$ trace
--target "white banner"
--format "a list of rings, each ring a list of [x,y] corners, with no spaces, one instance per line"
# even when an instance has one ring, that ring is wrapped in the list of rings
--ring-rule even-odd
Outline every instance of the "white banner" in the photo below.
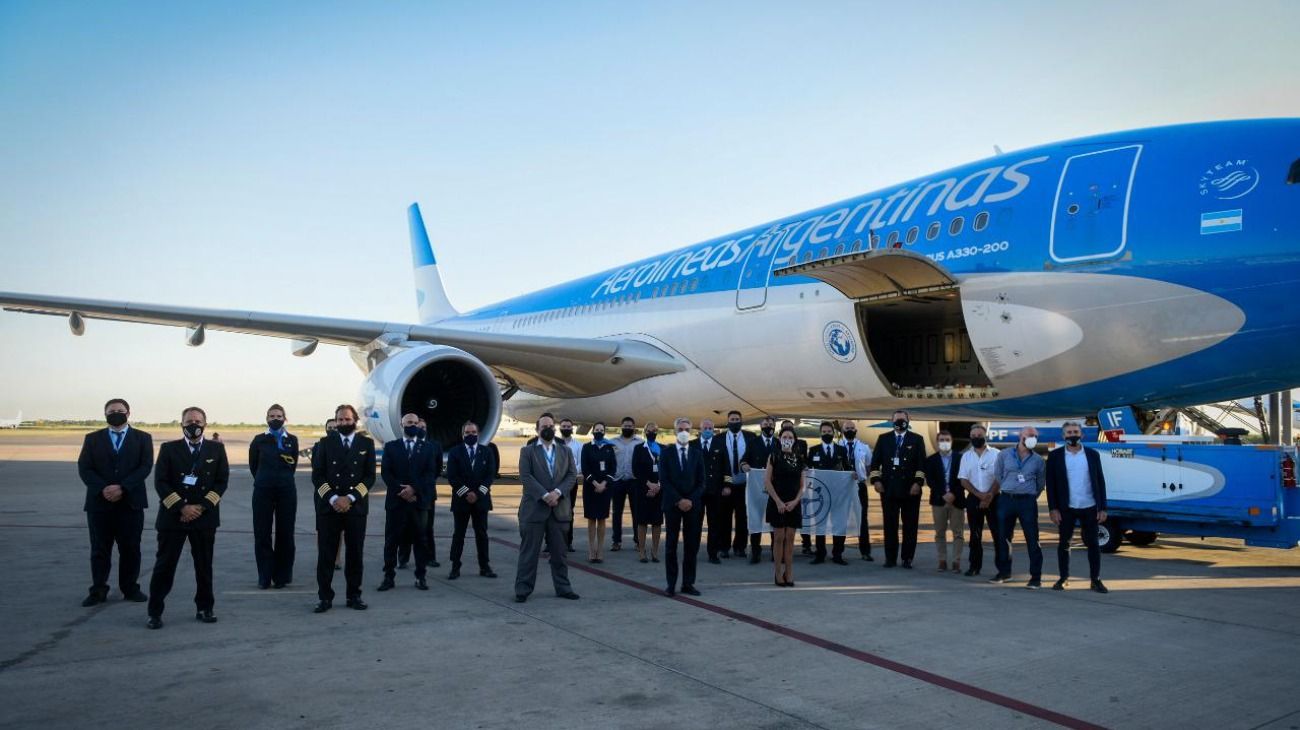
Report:
[[[802,533],[812,535],[858,535],[861,518],[861,505],[858,499],[858,487],[852,471],[810,470],[808,485],[802,498],[801,509],[803,521]],[[771,532],[771,527],[766,520],[768,497],[765,486],[765,470],[753,469],[749,473],[746,495],[749,532]]]

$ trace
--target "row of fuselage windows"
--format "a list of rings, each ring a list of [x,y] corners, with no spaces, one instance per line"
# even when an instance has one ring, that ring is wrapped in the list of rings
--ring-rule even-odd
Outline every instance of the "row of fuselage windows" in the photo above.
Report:
[[[905,231],[895,230],[888,233],[884,241],[884,246],[888,248],[897,248],[903,245],[914,245],[921,237],[921,226],[914,225]],[[851,245],[845,242],[838,243],[833,252],[834,256],[861,252],[864,247],[864,241],[858,238]],[[989,226],[990,214],[983,210],[972,218],[970,231],[982,232]],[[965,216],[957,216],[947,223],[947,234],[952,237],[960,236],[965,227]],[[944,224],[940,221],[932,221],[925,229],[925,241],[934,241],[943,234]],[[867,250],[874,250],[882,247],[878,232],[872,231],[867,243]],[[807,263],[814,259],[814,251],[805,251],[800,258],[800,263]],[[823,247],[815,258],[822,259],[832,255],[830,247]]]
[[[584,305],[578,305],[515,319],[512,324],[513,329],[531,326],[570,317],[587,315],[634,303],[641,300],[641,291],[636,291]],[[699,276],[654,287],[647,296],[652,299],[696,292],[701,282]],[[915,244],[921,236],[921,227],[915,225],[905,231],[897,230],[891,231],[885,239],[884,245],[891,248]],[[863,240],[859,239],[850,245],[841,241],[834,249],[834,256],[863,251]],[[981,232],[989,226],[990,214],[983,210],[972,218],[971,231]],[[957,216],[947,223],[947,232],[950,237],[960,236],[965,226],[965,217]],[[937,240],[945,228],[941,221],[933,221],[925,229],[925,241]],[[872,231],[869,241],[870,250],[879,249],[881,245],[878,233]],[[813,260],[813,251],[805,251],[800,260],[801,264]],[[825,258],[831,255],[830,248],[823,247],[818,258]]]

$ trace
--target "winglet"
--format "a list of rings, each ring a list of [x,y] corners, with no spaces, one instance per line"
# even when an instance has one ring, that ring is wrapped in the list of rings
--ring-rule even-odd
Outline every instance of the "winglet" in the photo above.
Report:
[[[413,271],[419,317],[422,324],[435,323],[455,316],[459,313],[451,304],[446,294],[438,271],[436,259],[429,239],[418,204],[412,204],[408,209],[408,214]]]

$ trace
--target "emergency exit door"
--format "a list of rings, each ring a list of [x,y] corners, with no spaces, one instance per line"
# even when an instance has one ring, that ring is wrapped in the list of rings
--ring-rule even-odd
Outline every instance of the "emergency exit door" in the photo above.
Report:
[[[1075,155],[1068,158],[1062,171],[1054,203],[1049,248],[1052,259],[1060,264],[1109,259],[1121,255],[1126,247],[1131,191],[1142,147],[1138,144]]]

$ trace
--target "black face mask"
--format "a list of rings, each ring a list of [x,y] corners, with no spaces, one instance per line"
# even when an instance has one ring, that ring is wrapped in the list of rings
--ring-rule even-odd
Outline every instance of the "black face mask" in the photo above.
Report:
[[[560,431],[561,435],[564,439],[568,439],[572,437],[573,433],[573,429],[569,428],[562,428]]]
[[[1077,436],[1070,436],[1065,439],[1067,443],[1071,446],[1077,446],[1081,441],[1081,437]]]
[[[547,426],[540,429],[539,435],[542,440],[549,442],[553,440],[555,433],[553,426]]]
[[[412,439],[417,438],[420,434],[421,428],[417,425],[409,425],[404,427],[404,434]]]
[[[971,442],[972,446],[976,448],[983,448],[986,443],[986,437],[972,437]]]
[[[631,438],[634,436],[635,431],[634,427],[623,427],[621,430],[622,437],[626,439]]]
[[[765,437],[771,437],[774,432],[774,427],[769,426],[760,428]]]
[[[848,440],[853,440],[856,438],[857,432],[855,429],[848,429],[844,431],[845,438]]]
[[[732,433],[739,433],[741,429],[742,425],[740,422],[728,422],[728,430]]]
[[[183,427],[183,431],[188,438],[192,440],[201,437],[204,431],[204,426],[197,424],[185,424]]]
[[[356,428],[356,424],[336,424],[336,431],[344,436],[352,435]]]
[[[283,419],[270,419],[267,423],[270,430],[275,431],[282,429],[285,423]]]
[[[471,447],[476,445],[478,438],[477,434],[468,434],[463,436],[463,440],[466,445]]]
[[[657,437],[657,432],[652,430],[653,431],[647,431],[645,435],[648,441],[652,442],[656,441]]]
[[[122,412],[111,412],[106,415],[106,420],[109,425],[115,428],[119,428],[127,423],[128,415]]]
[[[833,441],[833,434],[829,434],[823,433],[821,436],[822,443],[829,444]]]
[[[901,419],[895,419],[893,423],[896,429],[901,431],[907,429],[908,425],[908,420],[899,418]]]
[[[593,431],[593,439],[596,441],[603,441],[605,438],[605,431]]]

